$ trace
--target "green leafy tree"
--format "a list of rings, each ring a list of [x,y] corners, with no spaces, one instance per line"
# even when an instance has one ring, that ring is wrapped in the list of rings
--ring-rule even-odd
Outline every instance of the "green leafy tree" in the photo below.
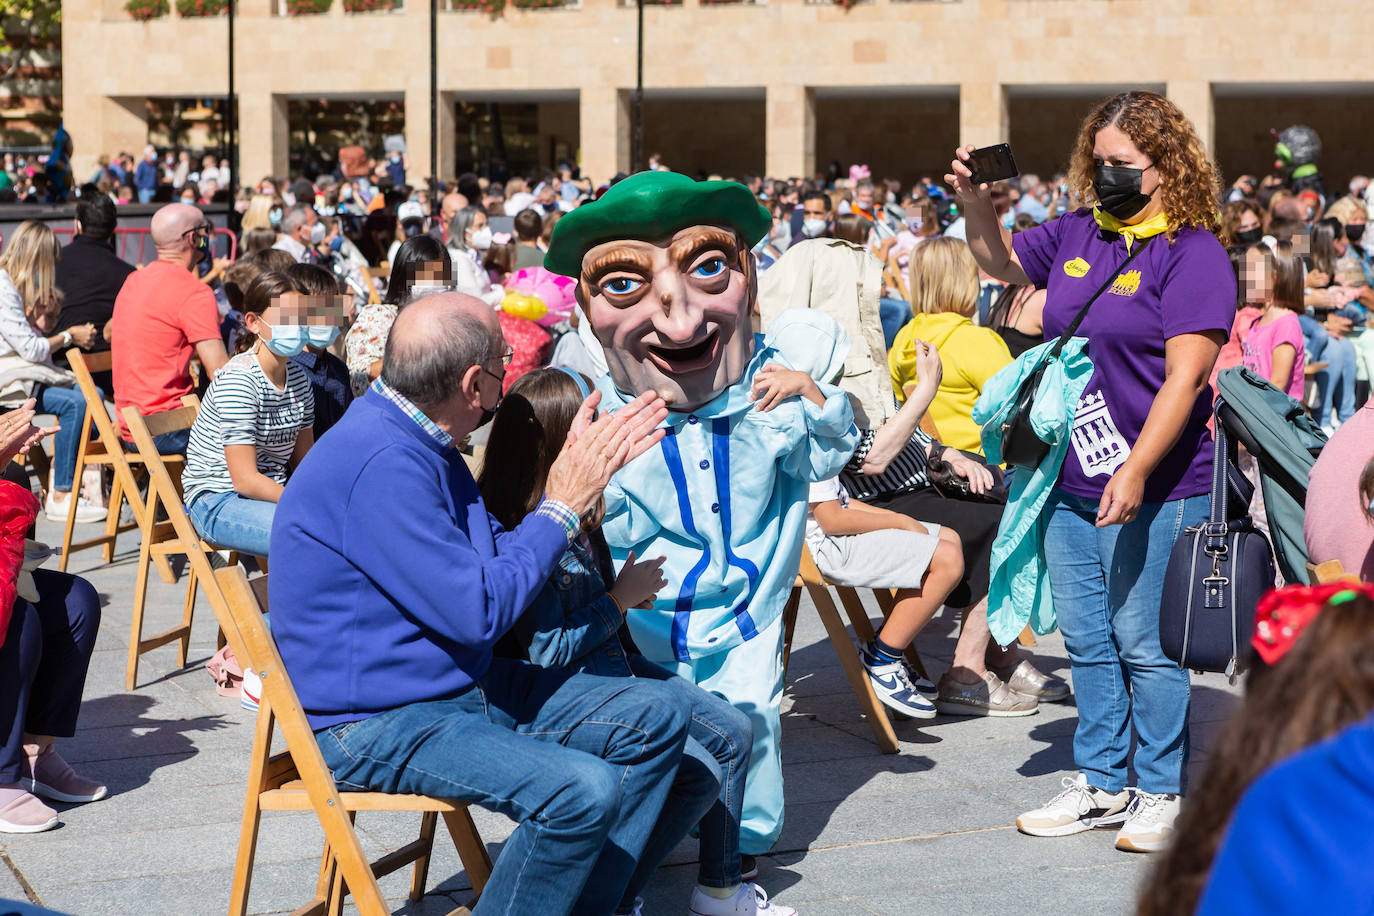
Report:
[[[61,0],[0,0],[0,82],[8,80],[31,61],[34,52],[60,43],[61,15]]]

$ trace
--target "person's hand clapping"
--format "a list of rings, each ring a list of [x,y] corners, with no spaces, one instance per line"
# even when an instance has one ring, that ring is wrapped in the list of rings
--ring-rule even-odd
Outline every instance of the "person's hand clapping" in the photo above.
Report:
[[[971,155],[977,148],[970,144],[956,149],[955,158],[951,163],[951,172],[944,176],[945,182],[954,187],[956,194],[960,201],[966,203],[976,200],[991,200],[991,185],[984,183],[974,184],[970,161]]]
[[[609,593],[624,611],[633,608],[650,609],[658,593],[667,583],[662,573],[662,567],[666,558],[660,557],[637,562],[635,553],[630,551]]]
[[[771,410],[787,398],[798,396],[808,397],[818,404],[824,403],[824,396],[810,375],[804,372],[787,369],[780,364],[770,363],[761,368],[756,375],[751,391],[751,399],[756,402],[755,409],[766,412]]]
[[[0,467],[25,454],[44,438],[57,432],[60,427],[35,427],[32,423],[36,413],[36,401],[30,398],[18,408],[0,416]]]
[[[568,506],[581,517],[594,507],[613,474],[629,462],[657,444],[665,433],[655,427],[667,417],[667,408],[662,398],[654,392],[647,392],[620,409],[589,422],[601,399],[601,393],[595,390],[582,404],[562,450],[549,469],[544,495]]]
[[[83,350],[90,350],[98,336],[93,324],[88,322],[80,325],[75,325],[67,329],[71,336],[74,343]]]

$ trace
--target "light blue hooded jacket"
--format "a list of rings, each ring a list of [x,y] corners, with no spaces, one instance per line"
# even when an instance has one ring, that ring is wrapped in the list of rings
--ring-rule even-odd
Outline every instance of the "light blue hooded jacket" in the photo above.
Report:
[[[1008,500],[991,553],[988,616],[992,637],[1002,646],[1014,642],[1028,623],[1036,634],[1047,634],[1057,627],[1043,550],[1046,520],[1043,513],[1068,450],[1076,407],[1094,368],[1085,351],[1086,339],[1075,336],[1066,343],[1058,359],[1048,364],[1029,417],[1034,431],[1051,446],[1046,457],[1032,472],[1019,467],[1011,480]],[[1048,356],[1056,341],[1051,341],[1031,349],[993,376],[987,383],[973,409],[973,421],[982,427],[981,440],[989,464],[1001,464],[1002,426],[1013,407],[1020,385]]]

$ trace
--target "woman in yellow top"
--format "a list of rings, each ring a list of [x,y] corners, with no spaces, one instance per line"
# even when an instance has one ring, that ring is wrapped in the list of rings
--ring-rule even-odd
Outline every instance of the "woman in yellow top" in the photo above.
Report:
[[[976,311],[979,291],[977,266],[966,243],[954,238],[936,237],[915,248],[910,254],[909,279],[913,319],[898,332],[888,357],[893,390],[900,403],[917,384],[915,343],[922,341],[936,346],[944,367],[944,375],[928,413],[945,445],[981,454],[980,430],[970,415],[986,381],[1012,360],[1005,342],[995,331],[974,325],[971,319]]]

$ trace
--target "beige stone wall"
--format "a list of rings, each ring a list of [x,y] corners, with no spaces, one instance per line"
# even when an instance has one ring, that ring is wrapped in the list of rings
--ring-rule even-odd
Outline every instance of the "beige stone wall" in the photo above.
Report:
[[[1084,96],[1103,84],[1161,85],[1223,146],[1223,157],[1240,156],[1229,101],[1213,102],[1211,84],[1255,81],[1294,84],[1332,79],[1333,62],[1364,60],[1370,30],[1367,0],[1111,0],[958,0],[950,2],[875,0],[850,9],[785,0],[738,6],[705,5],[688,0],[683,7],[646,10],[645,85],[655,90],[763,90],[754,125],[741,127],[735,115],[693,123],[687,139],[704,152],[711,144],[744,162],[758,160],[757,145],[733,147],[743,133],[762,138],[764,169],[775,174],[807,173],[844,139],[835,137],[824,88],[929,91],[930,87],[957,87],[957,127],[941,136],[981,144],[1021,135],[1034,162],[1052,157],[1064,105],[1019,105],[1019,87],[1076,85]],[[407,137],[416,169],[428,169],[428,3],[411,0],[404,11],[346,15],[339,2],[325,15],[285,19],[272,15],[272,0],[240,0],[237,34],[243,173],[251,175],[285,170],[286,148],[281,99],[341,94],[403,93],[407,101]],[[578,132],[584,170],[603,177],[630,165],[627,95],[635,80],[635,12],[613,0],[582,0],[579,8],[549,11],[447,12],[439,14],[440,86],[445,93],[579,93]],[[106,100],[225,92],[225,19],[132,22],[116,0],[68,0],[63,6],[64,110],[77,144],[76,170],[89,170],[98,151],[124,145],[136,131]],[[873,160],[926,142],[910,135],[853,157]],[[1354,118],[1336,119],[1331,129],[1343,138],[1356,131]],[[1268,121],[1278,109],[1261,102],[1253,116]],[[1334,113],[1342,111],[1339,95],[1327,98]],[[1354,158],[1361,145],[1344,144]]]

